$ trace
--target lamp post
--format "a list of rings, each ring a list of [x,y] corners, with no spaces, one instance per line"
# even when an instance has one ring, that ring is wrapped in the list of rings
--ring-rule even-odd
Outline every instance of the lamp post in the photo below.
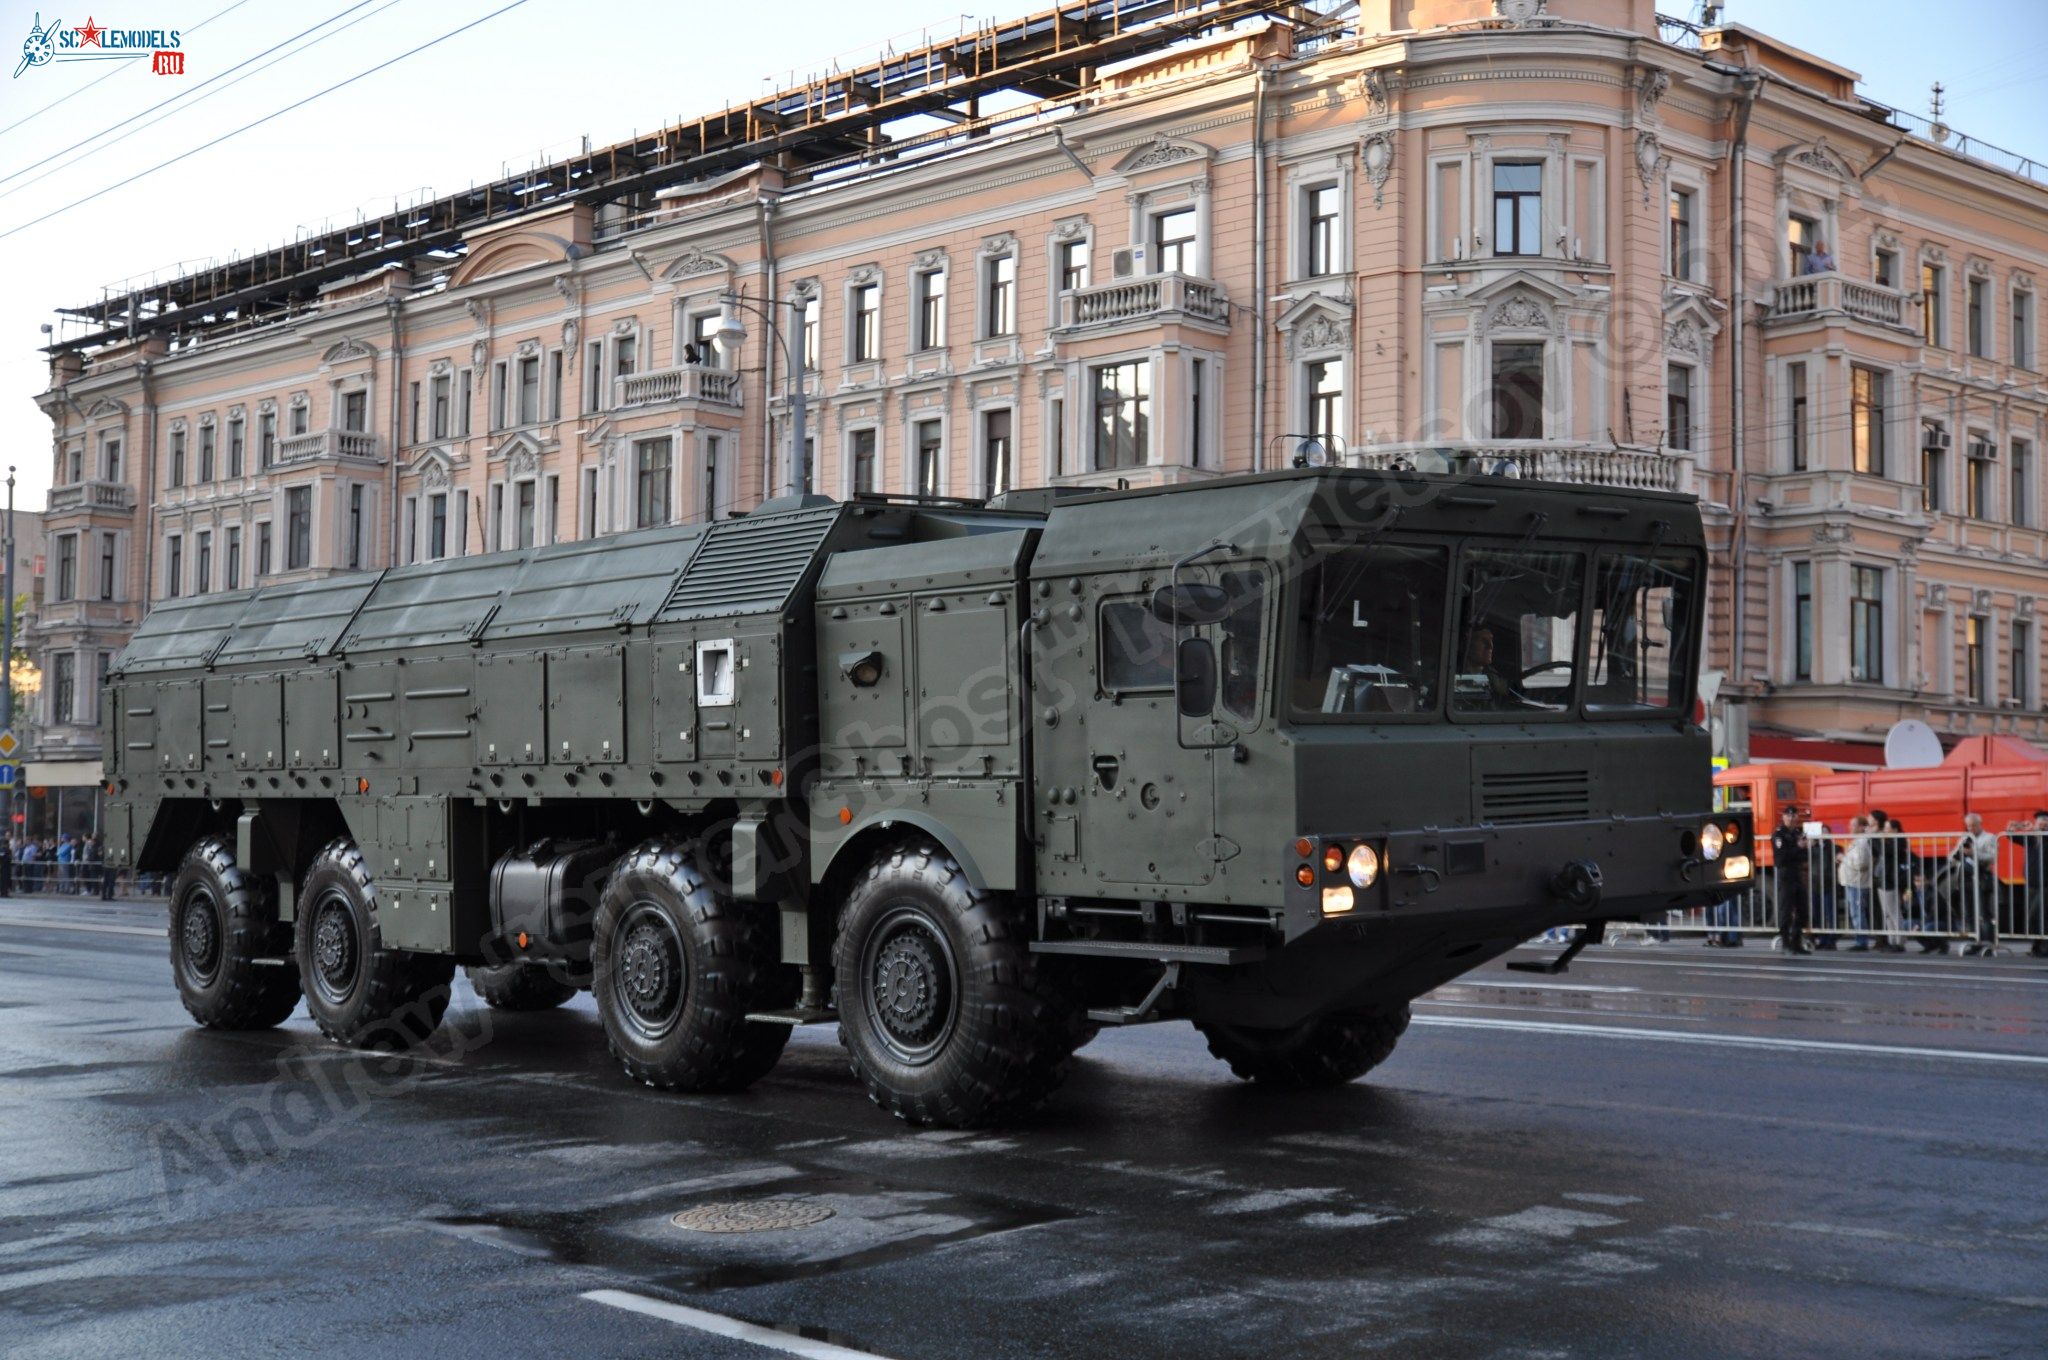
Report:
[[[4,600],[0,600],[0,657],[4,657],[5,677],[0,687],[0,729],[11,729],[14,721],[13,688],[15,538],[14,533],[14,511],[15,467],[10,464],[6,480],[7,498],[4,533],[0,535],[0,553],[4,553],[4,569],[0,569],[0,592],[4,592]],[[0,789],[0,836],[11,837],[13,833],[14,787],[11,783]],[[5,886],[11,893],[11,882]],[[11,865],[11,852],[7,857]]]
[[[742,310],[751,312],[762,319],[785,354],[790,375],[790,407],[791,447],[787,465],[788,484],[793,494],[800,494],[803,481],[807,428],[807,399],[802,335],[803,315],[807,299],[793,298],[784,303],[758,304],[740,294],[728,293],[721,298],[723,314],[711,337],[721,352],[737,359],[747,337],[746,325],[737,313]],[[787,305],[795,315],[798,340],[793,346],[771,309]]]

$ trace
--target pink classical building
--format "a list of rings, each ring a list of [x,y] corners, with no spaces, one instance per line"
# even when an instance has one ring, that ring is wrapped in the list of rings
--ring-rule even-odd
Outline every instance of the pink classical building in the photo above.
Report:
[[[1738,26],[1698,31],[1655,16],[1650,0],[1373,0],[1321,27],[1254,17],[1242,0],[1104,0],[962,38],[917,72],[901,58],[341,234],[316,259],[304,247],[98,306],[51,354],[52,552],[76,563],[37,625],[46,648],[90,672],[156,599],[302,576],[532,546],[744,510],[803,475],[814,492],[982,497],[1018,485],[1175,481],[1285,465],[1308,437],[1363,467],[1473,455],[1531,476],[1696,493],[1716,539],[1710,677],[1724,744],[1737,754],[1792,733],[1869,740],[1907,714],[1949,730],[2041,734],[2037,600],[2048,593],[2036,280],[2048,266],[2048,193],[2037,167],[1957,144],[1859,96],[1853,73]],[[42,716],[44,749],[96,754],[93,688]],[[793,350],[801,348],[809,448],[789,450]],[[749,332],[736,348],[712,340],[731,295]],[[1187,37],[1205,15],[1233,25]]]

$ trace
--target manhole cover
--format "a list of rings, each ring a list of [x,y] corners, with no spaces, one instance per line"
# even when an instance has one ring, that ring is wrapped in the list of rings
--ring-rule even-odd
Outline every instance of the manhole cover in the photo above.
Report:
[[[691,1231],[714,1233],[743,1233],[809,1227],[834,1215],[834,1209],[814,1202],[786,1199],[764,1199],[752,1201],[706,1204],[676,1214],[670,1219],[674,1226]]]

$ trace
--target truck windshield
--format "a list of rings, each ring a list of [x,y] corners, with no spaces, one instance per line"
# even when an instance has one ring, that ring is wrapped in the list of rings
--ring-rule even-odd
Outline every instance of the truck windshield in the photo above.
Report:
[[[1587,703],[1589,712],[1666,711],[1689,706],[1694,642],[1693,631],[1698,565],[1694,559],[1677,555],[1650,556],[1643,552],[1612,551],[1601,554],[1596,572]]]
[[[1465,555],[1461,582],[1458,654],[1451,695],[1453,710],[1464,714],[1562,712],[1571,709],[1576,679],[1577,639],[1584,584],[1585,558],[1578,552],[1542,550],[1472,550]]]
[[[1383,544],[1332,552],[1307,568],[1299,587],[1291,697],[1292,709],[1299,714],[1384,716],[1434,711],[1438,706],[1449,560],[1447,548]]]

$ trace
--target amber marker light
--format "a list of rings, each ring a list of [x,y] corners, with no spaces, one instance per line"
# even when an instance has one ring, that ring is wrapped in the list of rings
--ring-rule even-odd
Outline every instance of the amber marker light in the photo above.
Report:
[[[357,785],[359,794],[367,794],[369,790],[369,781],[365,778],[358,778]]]
[[[1314,886],[1315,880],[1315,871],[1309,864],[1301,864],[1296,871],[1297,882],[1304,887]]]
[[[1322,865],[1325,872],[1334,874],[1344,867],[1345,852],[1341,846],[1336,844],[1331,844],[1324,848],[1322,856]]]
[[[838,811],[838,820],[843,825],[849,825],[853,819],[853,815],[849,806],[842,806]]]
[[[1308,838],[1299,838],[1293,844],[1294,853],[1298,858],[1307,859],[1313,851],[1313,844]]]
[[[770,780],[772,784],[779,787],[784,783],[784,772],[780,769],[776,769],[771,772]]]
[[[517,943],[519,948],[523,950],[528,949],[530,937],[527,932],[521,931],[517,937]]]

